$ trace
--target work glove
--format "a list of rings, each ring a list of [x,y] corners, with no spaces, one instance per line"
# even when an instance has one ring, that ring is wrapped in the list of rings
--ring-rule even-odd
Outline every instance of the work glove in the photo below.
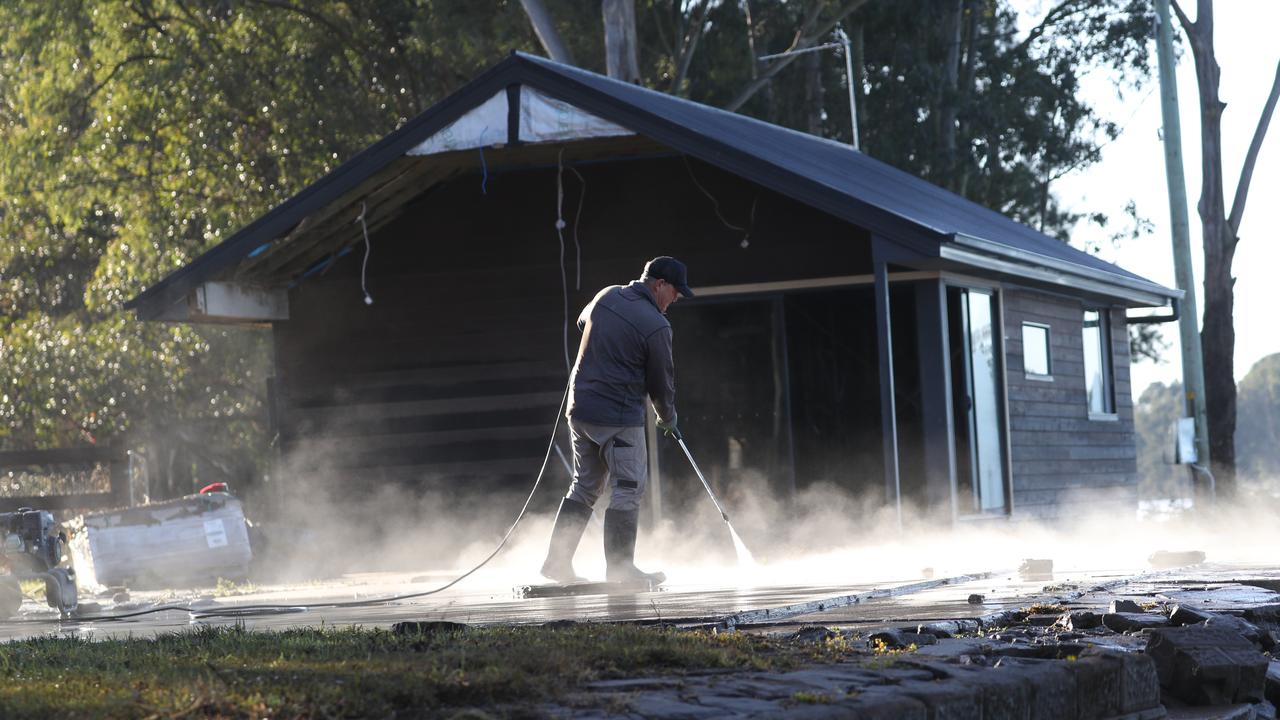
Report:
[[[656,424],[657,429],[665,434],[666,436],[681,440],[682,436],[677,426],[676,419],[669,422],[659,421]]]

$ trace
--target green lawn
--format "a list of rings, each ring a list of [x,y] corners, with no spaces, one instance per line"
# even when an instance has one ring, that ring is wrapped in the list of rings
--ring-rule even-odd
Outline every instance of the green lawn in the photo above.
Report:
[[[846,653],[842,644],[794,644],[743,634],[719,634],[617,625],[576,625],[562,628],[509,627],[398,634],[386,630],[314,629],[269,633],[237,629],[204,629],[157,638],[98,642],[52,637],[0,645],[0,718],[109,717],[146,718],[213,717],[244,718],[380,717],[448,717],[470,708],[482,708],[496,716],[523,716],[543,701],[556,699],[584,681],[711,668],[767,669],[793,667],[804,662],[829,661]]]

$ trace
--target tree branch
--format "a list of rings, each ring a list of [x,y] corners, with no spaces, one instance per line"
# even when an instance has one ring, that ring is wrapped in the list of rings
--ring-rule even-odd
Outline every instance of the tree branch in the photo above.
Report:
[[[1280,94],[1280,62],[1278,62],[1275,78],[1248,150],[1231,208],[1228,224],[1233,238],[1237,236],[1257,158]]]
[[[1083,12],[1083,8],[1074,7],[1079,0],[1062,0],[1059,4],[1052,8],[1038,24],[1030,30],[1027,37],[1016,46],[1012,52],[1016,54],[1021,52],[1029,45],[1044,34],[1052,26],[1061,20],[1073,14]]]
[[[703,0],[694,11],[698,15],[682,40],[679,55],[676,59],[676,72],[669,86],[669,93],[678,95],[686,77],[695,51],[703,31],[709,11],[709,0]]]
[[[1171,0],[1170,4],[1174,12],[1177,16],[1194,50],[1198,52],[1199,48],[1197,28],[1197,23],[1191,21],[1182,9],[1177,0]]]
[[[787,52],[808,48],[818,39],[830,32],[839,23],[870,0],[851,0],[817,31],[813,29],[826,2],[817,3],[806,18]],[[795,60],[798,56],[792,55],[778,58],[730,102],[724,108],[732,112],[737,110],[748,101],[761,89],[770,82],[776,74]]]
[[[551,59],[562,64],[575,65],[573,57],[557,31],[551,16],[541,0],[521,0],[522,5],[532,25],[536,35]]]

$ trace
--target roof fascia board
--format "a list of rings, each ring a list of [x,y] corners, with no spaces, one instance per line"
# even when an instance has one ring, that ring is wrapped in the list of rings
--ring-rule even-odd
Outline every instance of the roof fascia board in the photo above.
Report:
[[[1165,299],[1180,298],[1184,295],[1182,290],[1167,288],[1156,283],[1084,266],[1033,252],[1007,246],[957,232],[953,237],[955,243],[983,253],[997,255],[1016,261],[1044,267],[1090,280],[1103,282],[1123,288],[1157,296]],[[1166,304],[1163,300],[1160,305]]]
[[[1181,295],[1171,295],[1169,289],[1153,284],[1147,284],[1143,287],[1133,287],[1094,277],[1080,273],[1076,266],[1071,266],[1073,271],[1063,271],[1057,268],[1041,267],[1011,259],[1006,259],[951,245],[944,245],[940,251],[943,259],[973,267],[1061,287],[1127,301],[1142,306],[1158,307],[1167,305],[1172,298]]]
[[[522,61],[513,56],[496,65],[441,102],[434,111],[417,116],[403,127],[366,149],[222,242],[125,303],[124,308],[134,310],[140,320],[160,319],[168,306],[184,300],[191,288],[236,263],[263,243],[273,240],[290,229],[313,211],[336,200],[420,142],[511,84],[518,84]]]
[[[623,102],[560,73],[527,61],[525,66],[531,75],[526,83],[547,94],[669,146],[681,152],[864,228],[886,239],[922,254],[937,257],[936,245],[948,236],[865,202],[854,200],[822,184],[744,153],[715,139],[693,133],[682,126],[663,117]]]

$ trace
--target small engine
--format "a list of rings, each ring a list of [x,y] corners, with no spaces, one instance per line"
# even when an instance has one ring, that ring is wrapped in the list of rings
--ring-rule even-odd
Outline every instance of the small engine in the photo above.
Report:
[[[0,514],[0,565],[7,567],[9,572],[7,576],[0,575],[0,619],[16,615],[23,599],[19,581],[26,579],[39,579],[45,582],[46,600],[49,606],[58,609],[64,617],[73,613],[78,604],[74,570],[62,565],[67,541],[65,533],[60,532],[52,514],[47,511],[22,508],[15,512]]]

